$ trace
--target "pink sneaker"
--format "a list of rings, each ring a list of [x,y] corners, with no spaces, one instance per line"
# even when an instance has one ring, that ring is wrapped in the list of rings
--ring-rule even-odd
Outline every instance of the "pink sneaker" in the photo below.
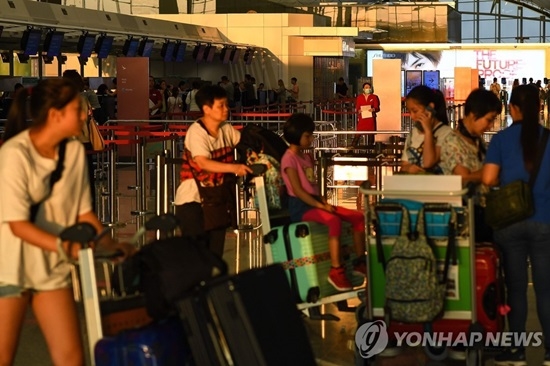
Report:
[[[328,281],[333,287],[339,291],[348,291],[352,290],[352,284],[346,276],[345,271],[343,266],[337,268],[331,268],[329,274]]]

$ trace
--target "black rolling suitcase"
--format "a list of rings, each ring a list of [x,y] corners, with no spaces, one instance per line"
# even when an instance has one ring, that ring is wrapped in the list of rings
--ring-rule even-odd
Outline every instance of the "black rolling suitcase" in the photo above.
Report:
[[[295,305],[285,272],[280,265],[273,265],[268,267],[249,270],[233,276],[216,279],[203,286],[192,295],[179,302],[178,306],[194,359],[198,365],[224,365],[231,364],[247,366],[277,365],[296,366],[316,365],[312,349],[300,314]]]

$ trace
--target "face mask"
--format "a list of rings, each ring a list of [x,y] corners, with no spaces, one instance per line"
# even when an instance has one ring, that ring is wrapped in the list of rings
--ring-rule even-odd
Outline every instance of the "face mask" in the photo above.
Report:
[[[370,94],[372,93],[372,89],[369,89],[365,88],[364,90],[363,88],[364,94]]]

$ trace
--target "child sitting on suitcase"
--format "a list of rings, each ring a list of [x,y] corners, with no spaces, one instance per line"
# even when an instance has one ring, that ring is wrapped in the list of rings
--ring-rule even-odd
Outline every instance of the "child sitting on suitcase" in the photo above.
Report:
[[[328,241],[332,267],[329,273],[328,282],[339,291],[347,291],[352,289],[352,284],[346,276],[340,253],[340,239],[342,224],[342,220],[352,223],[353,229],[354,248],[359,259],[354,267],[354,274],[364,276],[366,271],[365,252],[365,232],[364,217],[361,212],[337,206],[332,206],[320,197],[314,174],[313,158],[309,154],[303,153],[304,149],[311,148],[315,126],[311,117],[301,113],[295,113],[287,120],[284,126],[284,137],[290,145],[283,157],[281,163],[282,176],[288,191],[288,203],[291,222],[312,221],[329,226],[329,237]]]

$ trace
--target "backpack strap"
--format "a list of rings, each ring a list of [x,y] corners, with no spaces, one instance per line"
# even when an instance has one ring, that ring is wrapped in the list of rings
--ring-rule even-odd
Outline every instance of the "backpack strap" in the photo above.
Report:
[[[419,214],[419,223],[421,217],[424,222],[420,226],[422,230],[422,235],[426,235],[427,242],[431,246],[435,253],[436,244],[433,238],[427,236],[427,229],[426,212],[450,212],[450,216],[447,225],[448,228],[447,233],[447,244],[446,251],[443,274],[439,282],[441,284],[446,283],[449,270],[451,264],[455,265],[457,264],[456,233],[456,212],[450,204],[444,203],[426,203],[421,216]]]
[[[64,163],[67,143],[69,139],[65,139],[60,142],[59,146],[58,155],[58,159],[55,170],[51,173],[49,183],[49,193],[40,201],[30,206],[30,221],[35,222],[39,207],[43,202],[49,198],[52,192],[55,183],[61,179],[64,168]]]
[[[382,227],[384,219],[383,217],[383,213],[389,213],[396,216],[400,214],[400,219],[398,223],[399,227],[399,236],[408,236],[410,232],[410,216],[408,208],[404,205],[398,202],[379,202],[374,208],[375,218],[373,222],[376,234],[375,238],[376,240],[377,255],[378,261],[382,265],[384,272],[386,269],[386,261],[382,241],[382,234],[383,232]]]

